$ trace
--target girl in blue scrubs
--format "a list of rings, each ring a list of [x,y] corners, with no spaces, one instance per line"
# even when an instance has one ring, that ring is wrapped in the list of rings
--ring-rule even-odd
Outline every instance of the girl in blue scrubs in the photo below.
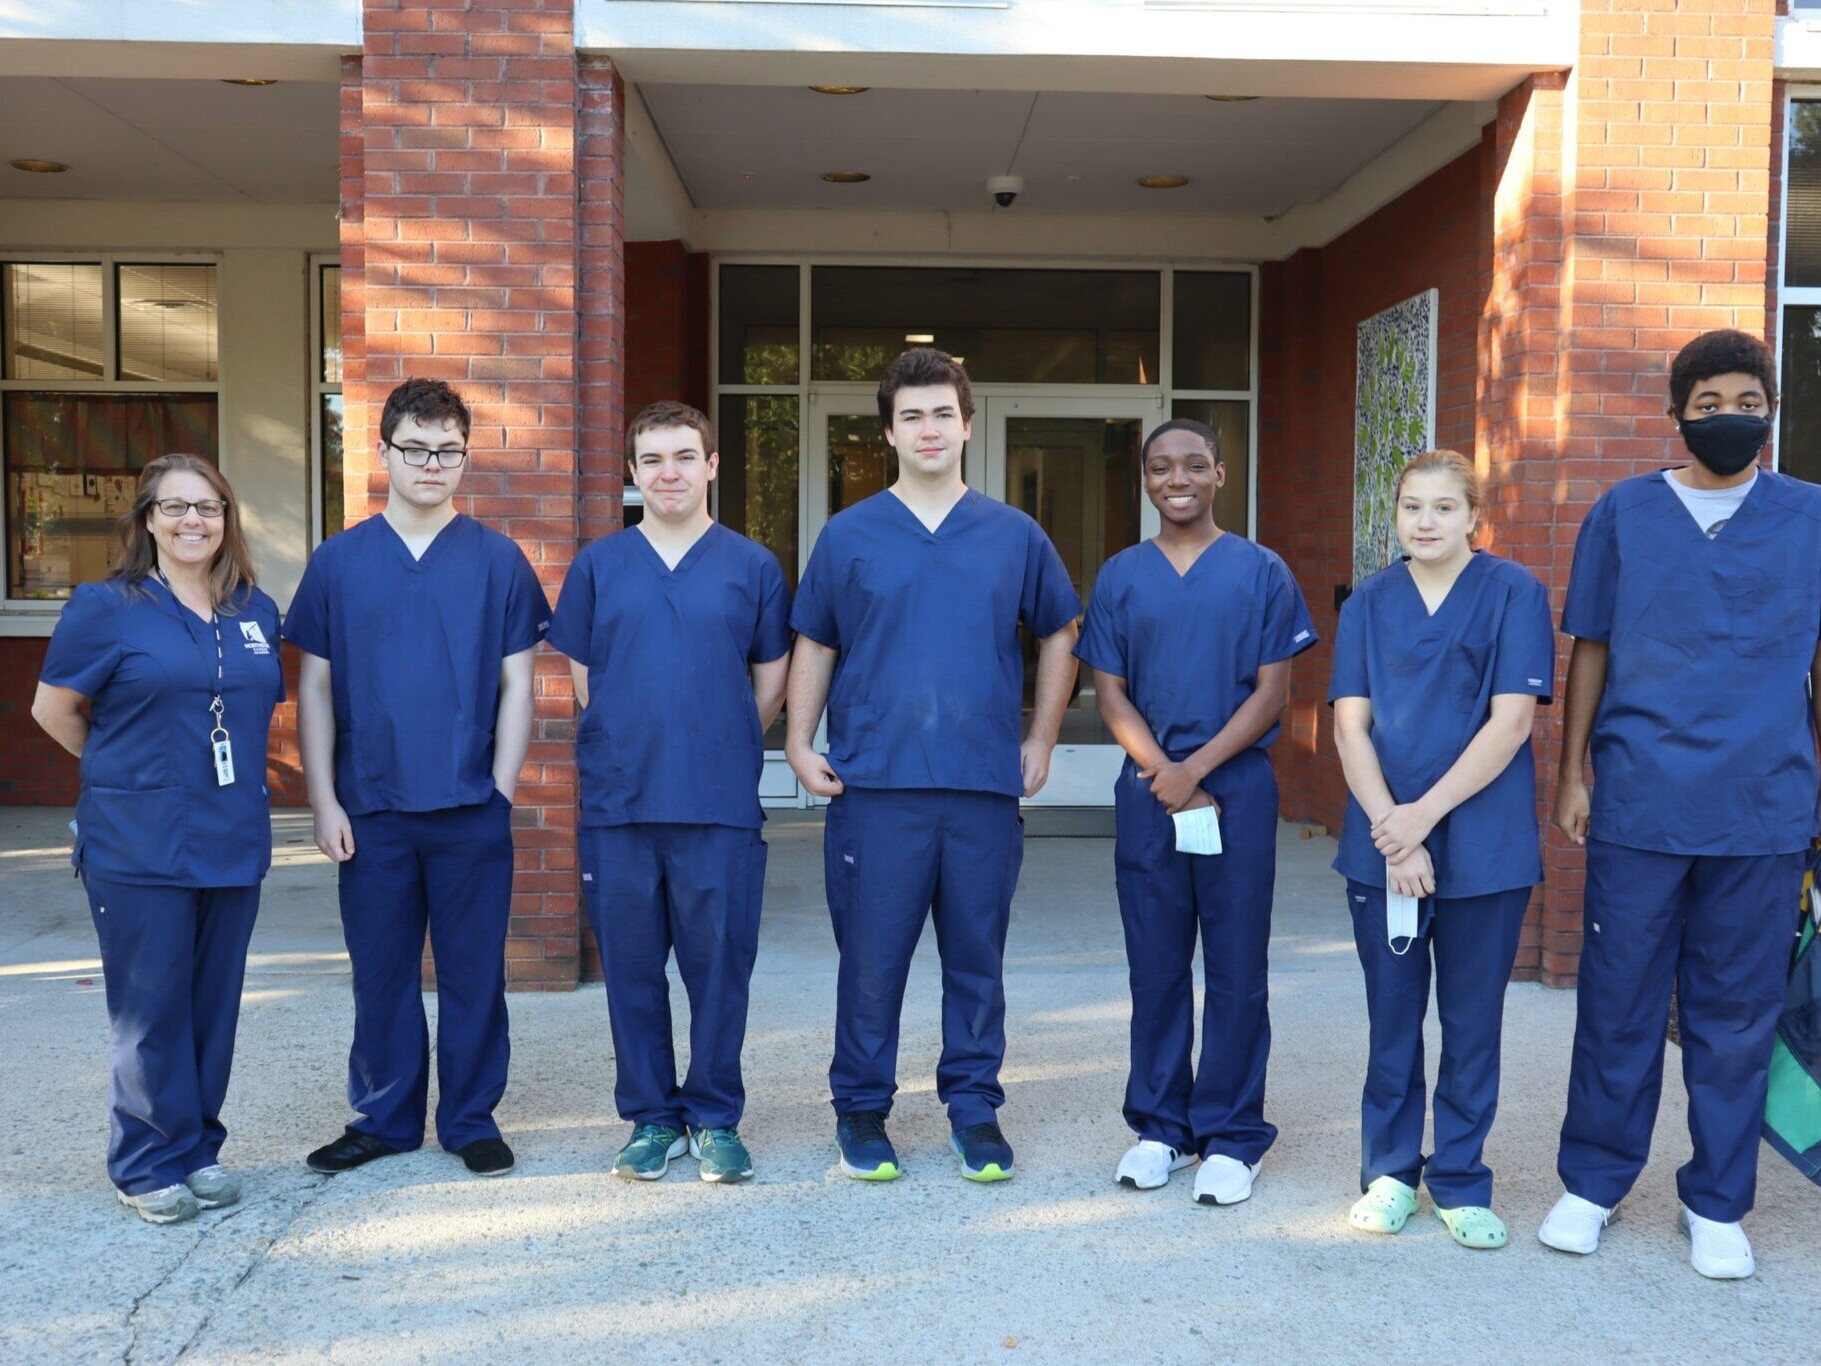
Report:
[[[1291,659],[1316,641],[1305,601],[1279,556],[1215,525],[1214,499],[1225,478],[1215,431],[1181,418],[1152,431],[1140,454],[1145,491],[1163,519],[1158,537],[1116,554],[1100,569],[1076,654],[1094,670],[1100,715],[1128,755],[1116,787],[1115,870],[1132,990],[1131,1065],[1123,1114],[1140,1140],[1120,1162],[1115,1179],[1136,1190],[1163,1186],[1172,1172],[1201,1159],[1194,1196],[1202,1204],[1234,1204],[1249,1198],[1259,1165],[1277,1130],[1262,1117],[1270,1036],[1267,999],[1268,950],[1276,855],[1277,787],[1267,753],[1289,694]],[[1192,962],[1199,928],[1206,982],[1200,1067],[1190,1071],[1194,1028]],[[1218,820],[1220,852],[1187,852],[1179,845],[1177,819],[1208,820]]]
[[[1605,493],[1582,523],[1561,628],[1573,638],[1555,821],[1587,851],[1576,1032],[1557,1170],[1566,1190],[1538,1233],[1547,1246],[1582,1255],[1596,1250],[1603,1226],[1644,1169],[1659,1099],[1670,994],[1675,986],[1693,1155],[1676,1176],[1694,1269],[1721,1280],[1752,1275],[1755,1261],[1740,1222],[1754,1204],[1757,1157],[1776,1025],[1785,997],[1793,909],[1817,819],[1816,712],[1821,693],[1821,489],[1756,466],[1769,437],[1776,399],[1774,357],[1759,339],[1731,330],[1704,334],[1678,353],[1670,372],[1671,409],[1693,463],[1626,479]]]
[[[1350,793],[1335,868],[1344,876],[1366,988],[1370,1026],[1368,1071],[1362,1099],[1361,1196],[1349,1221],[1364,1232],[1397,1233],[1418,1206],[1418,1181],[1427,1183],[1437,1215],[1463,1247],[1497,1248],[1508,1234],[1491,1207],[1492,1175],[1481,1154],[1496,1111],[1503,1002],[1532,888],[1542,878],[1531,735],[1535,707],[1552,693],[1554,640],[1545,588],[1528,569],[1469,545],[1481,510],[1477,475],[1465,456],[1433,450],[1410,461],[1396,484],[1396,525],[1407,557],[1361,583],[1340,611],[1330,690],[1336,741]],[[1426,1161],[1421,1150],[1426,1117],[1423,1030],[1430,994],[1432,962],[1443,1043],[1434,1104],[1434,1152]],[[1414,933],[1393,936],[1387,922],[1387,888],[1419,900]]]
[[[635,1130],[613,1164],[615,1175],[644,1181],[662,1178],[671,1160],[690,1150],[705,1181],[737,1183],[752,1176],[751,1158],[737,1129],[746,1102],[740,1067],[749,989],[757,949],[766,855],[758,790],[763,761],[763,733],[782,705],[790,641],[788,588],[773,553],[712,521],[705,501],[719,464],[713,429],[705,415],[681,403],[664,402],[642,411],[627,434],[645,513],[639,525],[593,542],[578,556],[565,581],[550,633],[550,644],[569,658],[582,713],[577,731],[582,894],[602,955],[614,1049],[616,1105]],[[666,965],[673,950],[690,1003],[690,1063],[678,1086]]]
[[[270,717],[284,694],[275,603],[257,588],[232,489],[215,467],[195,456],[170,454],[146,466],[132,507],[122,519],[123,557],[107,581],[77,586],[51,638],[32,712],[39,725],[82,762],[74,862],[84,882],[100,944],[110,1025],[112,1118],[108,1169],[121,1201],[151,1223],[172,1223],[239,1200],[240,1185],[218,1162],[226,1134],[220,1115],[229,1080],[248,944],[271,854],[266,756]]]
[[[456,511],[452,498],[467,468],[470,413],[458,394],[441,381],[414,379],[392,391],[381,414],[379,456],[389,475],[385,512],[325,540],[312,556],[285,619],[284,634],[304,652],[299,687],[300,744],[319,849],[339,865],[340,910],[353,976],[355,1023],[346,1094],[357,1117],[343,1135],[306,1156],[311,1169],[331,1174],[422,1145],[426,1121],[430,1050],[420,971],[427,927],[437,972],[437,1141],[477,1176],[509,1172],[515,1160],[492,1115],[506,1087],[510,1051],[504,955],[513,884],[511,800],[530,740],[534,649],[549,625],[548,600],[524,553],[511,539]]]

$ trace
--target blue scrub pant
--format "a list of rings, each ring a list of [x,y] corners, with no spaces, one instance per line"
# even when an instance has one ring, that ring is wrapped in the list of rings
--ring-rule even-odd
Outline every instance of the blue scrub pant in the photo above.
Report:
[[[1645,1166],[1659,1101],[1672,982],[1680,1009],[1682,1063],[1694,1156],[1676,1173],[1680,1199],[1695,1215],[1721,1222],[1736,1222],[1754,1205],[1758,1151],[1776,1026],[1785,1002],[1795,909],[1805,865],[1804,853],[1730,857],[1676,855],[1588,840],[1584,925],[1569,1094],[1557,1168],[1566,1191],[1605,1207],[1617,1206]]]
[[[1362,1098],[1361,1191],[1383,1175],[1415,1188],[1425,1179],[1438,1208],[1490,1207],[1493,1179],[1481,1156],[1497,1110],[1503,1006],[1530,895],[1529,887],[1459,899],[1426,898],[1420,903],[1418,935],[1402,954],[1394,953],[1386,937],[1385,888],[1347,882],[1357,949],[1364,973],[1369,1017],[1369,1062]],[[1434,1153],[1426,1162],[1421,1150],[1427,1111],[1423,1032],[1430,997],[1431,955],[1441,1034],[1441,1054],[1434,1099]]]
[[[993,1120],[1005,1097],[998,1078],[1005,1050],[1003,960],[1011,904],[1022,862],[1023,826],[1016,797],[974,791],[850,788],[829,806],[825,835],[825,881],[839,960],[835,1048],[829,1076],[836,1114],[890,1111],[894,1094],[901,1009],[911,961],[926,918],[933,913],[942,974],[942,1051],[937,1070],[937,1092],[955,1129]]]
[[[191,889],[124,883],[86,872],[82,875],[100,945],[110,1029],[111,1123],[107,1171],[119,1191],[136,1196],[183,1182],[189,1174],[216,1163],[227,1132],[219,1117],[228,1087],[248,948],[259,904],[260,886]]]
[[[614,1099],[621,1119],[698,1129],[738,1126],[745,1106],[740,1057],[747,1023],[749,987],[757,951],[767,849],[757,829],[653,823],[582,829],[582,897],[602,955],[616,1070]],[[673,950],[690,1004],[690,1061],[684,1082],[678,1086],[666,965]]]
[[[505,1089],[509,1059],[504,953],[514,873],[509,803],[497,791],[485,804],[427,812],[381,812],[351,816],[356,854],[340,868],[340,907],[353,974],[356,1019],[349,1063],[348,1102],[360,1115],[351,1126],[402,1152],[418,1148],[425,1134],[429,1052],[421,968],[426,924],[434,956],[438,996],[436,1132],[442,1148],[453,1151],[500,1133],[491,1115]]]
[[[1190,855],[1176,851],[1174,821],[1127,762],[1115,789],[1115,878],[1125,936],[1132,1003],[1129,1074],[1123,1117],[1139,1137],[1203,1156],[1225,1155],[1255,1165],[1274,1140],[1277,1130],[1262,1118],[1271,1030],[1268,1013],[1268,948],[1276,859],[1277,787],[1268,758],[1250,751],[1211,775],[1204,785],[1220,805],[1221,855]],[[1205,985],[1200,1066],[1190,1070],[1194,1032],[1193,961],[1198,930],[1201,938]]]

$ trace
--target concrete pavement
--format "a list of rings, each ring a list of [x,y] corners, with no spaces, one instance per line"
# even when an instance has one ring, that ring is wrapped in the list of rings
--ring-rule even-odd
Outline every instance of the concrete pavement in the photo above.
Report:
[[[1192,1170],[1155,1193],[1116,1189],[1111,1170],[1130,1138],[1120,1118],[1128,1005],[1108,839],[1030,840],[1010,938],[1006,1131],[1018,1150],[1017,1180],[983,1188],[958,1180],[931,1078],[939,1045],[937,961],[927,933],[908,992],[895,1137],[908,1174],[888,1187],[849,1182],[835,1172],[826,1082],[836,963],[821,897],[819,825],[776,822],[746,1058],[756,1182],[741,1188],[706,1187],[686,1160],[655,1185],[615,1182],[603,1173],[627,1129],[612,1114],[612,1062],[601,990],[512,997],[514,1070],[499,1118],[520,1159],[513,1176],[482,1182],[433,1147],[330,1179],[306,1172],[301,1154],[340,1131],[351,1002],[329,867],[310,846],[304,813],[284,812],[250,965],[224,1157],[247,1182],[244,1204],[168,1230],[143,1225],[116,1204],[106,1179],[106,1022],[92,928],[68,866],[63,811],[0,809],[0,1149],[8,1159],[0,1191],[0,1360],[819,1361],[1328,1360],[1415,1354],[1461,1360],[1813,1361],[1821,1351],[1821,1193],[1765,1148],[1752,1232],[1761,1270],[1747,1283],[1709,1283],[1693,1273],[1675,1223],[1674,1169],[1689,1151],[1674,1049],[1652,1163],[1594,1259],[1569,1258],[1540,1247],[1534,1231],[1559,1191],[1553,1168],[1573,1019],[1573,994],[1518,984],[1507,1000],[1504,1105],[1488,1149],[1512,1245],[1478,1255],[1455,1247],[1427,1206],[1396,1239],[1355,1234],[1344,1219],[1356,1191],[1358,1090],[1366,1051],[1363,995],[1329,840],[1283,827],[1271,984],[1275,1039],[1268,1115],[1282,1130],[1248,1205],[1212,1211],[1191,1204]]]

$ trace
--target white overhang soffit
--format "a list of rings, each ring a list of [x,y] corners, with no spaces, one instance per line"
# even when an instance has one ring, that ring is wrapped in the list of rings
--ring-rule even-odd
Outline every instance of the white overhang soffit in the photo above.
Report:
[[[1775,66],[1777,76],[1792,81],[1821,81],[1821,9],[1810,9],[1805,11],[1800,10],[1779,19],[1778,24]]]

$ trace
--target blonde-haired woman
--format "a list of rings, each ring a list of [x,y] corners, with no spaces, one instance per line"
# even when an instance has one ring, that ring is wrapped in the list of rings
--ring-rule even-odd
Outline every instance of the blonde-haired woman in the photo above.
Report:
[[[74,862],[83,879],[100,943],[110,1024],[112,1124],[107,1166],[121,1202],[151,1223],[174,1223],[239,1199],[240,1185],[217,1161],[225,1135],[219,1116],[228,1084],[247,949],[271,852],[266,777],[267,737],[274,707],[284,696],[276,604],[257,588],[232,489],[214,465],[194,455],[161,456],[143,470],[136,498],[120,522],[123,558],[106,581],[76,587],[50,641],[32,712],[39,725],[82,763]]]
[[[1472,463],[1453,451],[1428,451],[1409,462],[1397,481],[1396,526],[1406,557],[1360,584],[1340,611],[1330,691],[1337,745],[1350,794],[1335,868],[1345,877],[1370,1017],[1369,1065],[1362,1100],[1362,1196],[1349,1213],[1354,1228],[1396,1234],[1418,1206],[1418,1181],[1428,1185],[1436,1213],[1459,1244],[1480,1249],[1504,1246],[1508,1232],[1491,1208],[1492,1174],[1481,1158],[1497,1105],[1502,1007],[1531,889],[1541,878],[1531,729],[1536,705],[1551,696],[1555,648],[1546,590],[1530,570],[1470,545],[1480,515],[1481,491]],[[1434,1153],[1422,1155],[1426,1105],[1422,1038],[1433,963],[1443,1049],[1434,1100]],[[1388,919],[1388,891],[1417,899],[1414,925]]]

